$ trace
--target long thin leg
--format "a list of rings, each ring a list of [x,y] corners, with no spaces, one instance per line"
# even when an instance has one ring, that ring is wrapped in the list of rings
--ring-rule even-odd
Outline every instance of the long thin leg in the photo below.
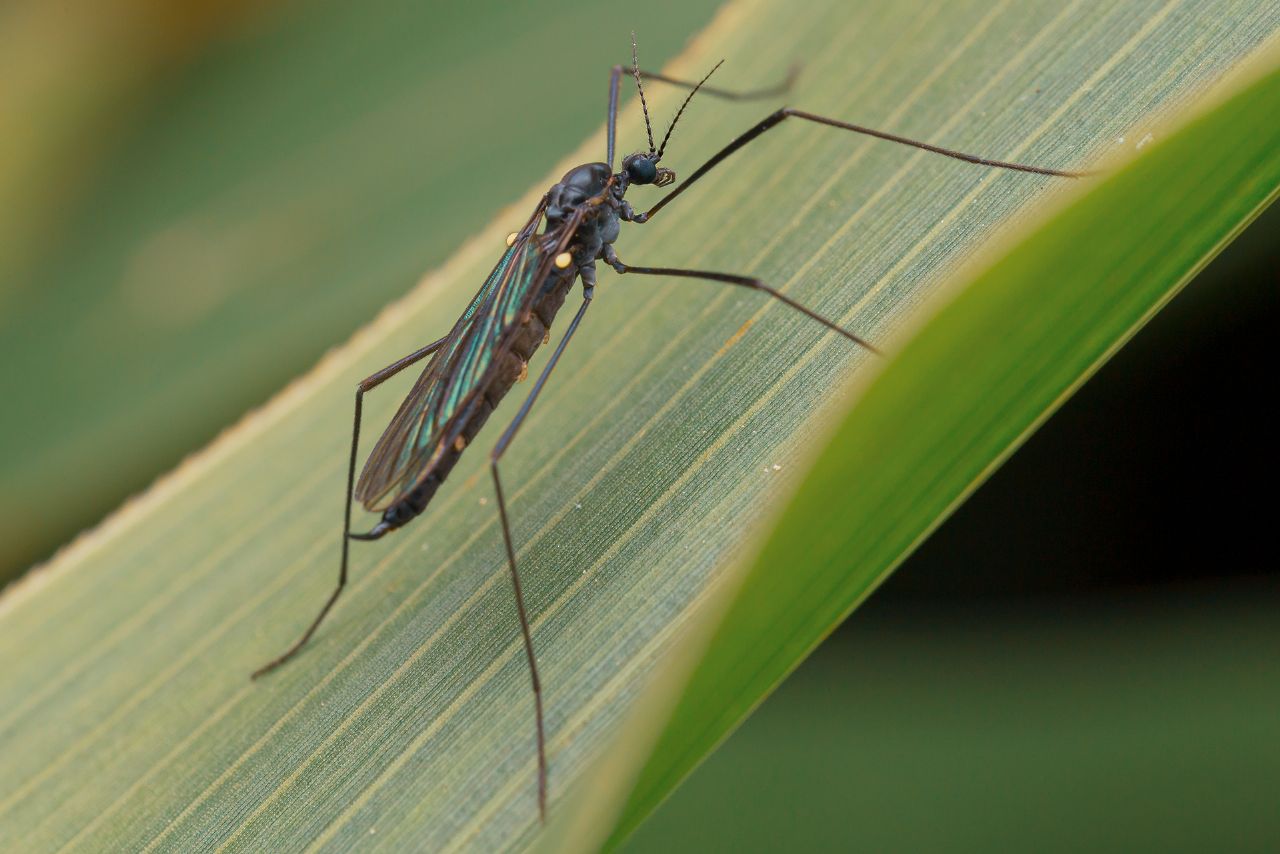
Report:
[[[612,174],[615,155],[615,144],[618,103],[620,82],[624,69],[622,65],[616,65],[611,68],[610,76],[609,93],[607,113],[607,156],[606,161]]]
[[[810,309],[756,278],[718,272],[671,268],[639,267],[628,265],[615,257],[609,260],[614,269],[621,274],[631,273],[703,279],[741,286],[764,292],[871,352],[880,355],[881,351],[861,337],[844,328],[832,320]]]
[[[448,338],[442,338],[406,356],[357,383],[355,398],[353,430],[348,470],[348,479],[344,511],[339,580],[336,587],[316,617],[300,638],[282,654],[253,672],[251,678],[255,679],[273,670],[293,657],[310,639],[333,606],[344,588],[347,580],[352,500],[362,412],[363,395],[406,368],[420,361],[440,348]]]
[[[909,146],[978,165],[1058,177],[1081,177],[1090,173],[1067,171],[997,160],[942,147],[890,133],[791,108],[784,107],[771,114],[732,141],[699,167],[685,180],[647,211],[634,217],[634,222],[645,222],[718,164],[738,150],[790,117],[812,122]]]
[[[545,823],[546,812],[547,770],[542,695],[529,621],[516,562],[515,551],[498,467],[499,461],[532,407],[548,378],[577,328],[591,301],[592,293],[589,287],[584,292],[584,301],[569,325],[564,336],[518,412],[490,454],[490,463],[520,626],[530,673],[535,704],[538,767],[538,800],[540,817]]]
[[[799,66],[792,66],[783,82],[772,86],[756,90],[742,91],[733,91],[704,85],[699,89],[699,93],[734,101],[741,101],[763,99],[783,94],[790,90],[799,73]],[[616,127],[620,82],[627,69],[621,65],[614,65],[610,73],[609,95],[607,117],[607,162],[612,172],[615,153]],[[662,82],[691,90],[698,84],[671,77],[661,73],[640,70],[640,74],[643,78]]]
[[[754,90],[736,91],[708,86],[704,84],[699,87],[696,81],[685,81],[656,72],[640,71],[644,78],[663,82],[687,89],[698,87],[699,93],[733,101],[739,101],[763,99],[784,94],[791,89],[801,70],[800,65],[794,65],[788,71],[783,81],[772,86]]]

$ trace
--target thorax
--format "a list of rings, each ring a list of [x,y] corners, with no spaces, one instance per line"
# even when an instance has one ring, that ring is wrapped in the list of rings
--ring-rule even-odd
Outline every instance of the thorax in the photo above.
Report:
[[[551,230],[566,224],[587,200],[600,195],[608,186],[612,173],[607,164],[599,162],[584,164],[570,170],[549,192],[546,212],[547,228]],[[575,254],[580,263],[595,259],[601,247],[616,240],[620,229],[619,213],[620,193],[606,194],[605,201],[586,214],[578,226],[573,243],[576,249]]]

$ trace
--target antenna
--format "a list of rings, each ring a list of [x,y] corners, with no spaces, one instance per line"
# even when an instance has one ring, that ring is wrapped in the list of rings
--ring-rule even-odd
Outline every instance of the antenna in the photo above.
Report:
[[[663,138],[661,146],[656,151],[655,163],[660,160],[676,124],[690,101],[695,94],[717,69],[724,63],[723,58],[711,69],[687,95],[669,126]],[[650,142],[652,147],[652,138]]]
[[[641,100],[644,116],[649,145],[649,153],[654,152],[654,142],[648,109],[639,68],[635,33],[633,30],[632,35],[633,59],[633,73]]]

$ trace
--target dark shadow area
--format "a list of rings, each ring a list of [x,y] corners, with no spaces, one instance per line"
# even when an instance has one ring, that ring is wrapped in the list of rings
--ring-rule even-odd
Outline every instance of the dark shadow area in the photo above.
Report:
[[[1274,571],[1275,558],[1265,558],[1263,535],[1273,522],[1273,506],[1264,498],[1272,484],[1276,450],[1266,401],[1275,395],[1274,331],[1280,312],[1280,208],[1273,206],[1042,427],[888,582],[877,598],[970,597],[1060,592],[1247,576]]]

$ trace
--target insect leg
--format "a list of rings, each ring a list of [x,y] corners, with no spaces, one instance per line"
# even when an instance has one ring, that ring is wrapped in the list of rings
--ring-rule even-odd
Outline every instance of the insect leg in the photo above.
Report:
[[[784,107],[771,114],[733,140],[699,167],[685,180],[661,199],[646,212],[635,216],[634,222],[645,222],[709,171],[732,154],[788,118],[792,117],[909,146],[974,164],[1036,174],[1060,177],[1081,177],[1090,173],[1059,170],[1013,162],[997,160],[942,147],[890,133],[791,108]]]
[[[698,90],[703,94],[734,101],[741,101],[763,99],[783,94],[790,90],[799,74],[800,66],[796,65],[791,68],[783,81],[773,86],[756,90],[734,91],[704,85]],[[622,76],[628,71],[624,65],[614,65],[610,73],[609,95],[607,117],[607,162],[612,172],[614,160],[619,89]],[[639,74],[646,79],[659,81],[687,89],[694,89],[698,83],[681,80],[661,73],[640,70]]]
[[[729,90],[702,85],[698,90],[700,94],[713,96],[728,100],[739,101],[763,99],[784,94],[790,90],[798,76],[800,71],[800,65],[793,65],[782,82],[762,89],[742,91]],[[660,73],[640,70],[643,77],[649,80],[656,80],[687,89],[694,89],[698,83],[673,78]]]
[[[339,577],[337,585],[317,616],[299,639],[282,654],[253,672],[251,678],[255,679],[273,670],[290,659],[307,643],[335,603],[345,586],[347,580],[350,526],[355,473],[361,422],[363,395],[401,371],[435,352],[446,342],[447,338],[442,338],[400,359],[359,382],[355,394],[354,417],[344,514]]]
[[[880,355],[881,351],[861,337],[839,325],[834,321],[810,309],[756,278],[717,272],[669,268],[639,267],[628,265],[615,257],[608,259],[616,271],[622,274],[631,273],[692,278],[721,282],[757,290],[769,295],[843,336],[871,352]]]
[[[546,811],[547,769],[545,750],[545,734],[541,688],[521,582],[517,569],[515,553],[498,465],[501,458],[533,405],[591,302],[591,289],[584,291],[584,301],[569,325],[565,334],[518,412],[499,440],[490,455],[490,464],[521,631],[530,673],[535,704],[538,770],[538,801],[540,818],[545,822]]]
[[[611,173],[613,168],[615,148],[617,113],[620,82],[624,69],[622,65],[616,65],[611,68],[610,76],[609,93],[607,113],[607,156],[606,161]]]

